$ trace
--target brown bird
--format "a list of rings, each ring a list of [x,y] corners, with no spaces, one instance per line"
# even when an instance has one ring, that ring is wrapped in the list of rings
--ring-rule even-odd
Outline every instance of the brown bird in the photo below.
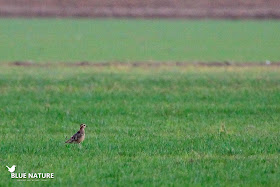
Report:
[[[81,124],[80,126],[80,130],[75,134],[68,140],[64,143],[77,143],[79,144],[84,141],[85,137],[85,132],[86,124]]]

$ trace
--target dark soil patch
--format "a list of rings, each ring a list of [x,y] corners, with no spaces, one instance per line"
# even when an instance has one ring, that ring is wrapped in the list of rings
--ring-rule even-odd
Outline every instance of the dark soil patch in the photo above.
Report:
[[[83,67],[126,67],[124,66],[133,67],[165,67],[173,67],[180,66],[185,67],[190,66],[221,67],[235,66],[238,67],[248,67],[265,66],[269,67],[271,66],[276,67],[280,67],[280,62],[266,62],[252,63],[254,62],[246,63],[242,63],[220,62],[135,62],[131,63],[117,62],[102,62],[98,63],[94,62],[90,62],[62,63],[36,63],[20,61],[15,61],[17,62],[8,63],[9,65],[14,66],[31,67],[29,66],[41,67],[52,66],[56,66]]]

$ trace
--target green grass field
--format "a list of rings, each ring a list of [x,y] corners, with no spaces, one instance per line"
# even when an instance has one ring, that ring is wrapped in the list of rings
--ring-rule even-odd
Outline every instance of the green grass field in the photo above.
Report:
[[[0,186],[30,185],[35,186],[42,185],[46,186],[59,185],[63,186],[78,185],[86,186],[95,185],[129,186],[133,185],[154,186],[184,185],[221,186],[228,185],[253,186],[257,185],[280,186],[280,161],[279,157],[280,149],[279,115],[280,109],[280,69],[265,67],[159,67],[155,68],[135,67],[74,67],[60,66],[38,67],[16,67],[2,64],[0,70],[0,132],[1,136],[0,153]],[[17,165],[16,172],[54,172],[56,178],[45,182],[19,182],[11,177],[5,165]],[[77,131],[80,123],[87,123],[86,139],[81,148],[76,145],[64,145],[65,137],[70,136]]]
[[[266,60],[275,61],[280,61],[280,21],[247,21],[195,20],[191,21],[185,20],[125,20],[103,19],[92,20],[87,19],[0,19],[0,62],[24,61],[43,62],[69,62],[82,61],[99,62],[118,61],[123,62],[146,61],[201,61],[205,62],[216,61],[251,62],[262,62]]]
[[[175,61],[190,62],[221,62],[225,61],[246,62],[280,61],[280,21],[274,21],[170,20],[58,19],[0,19],[0,138],[0,186],[81,186],[184,186],[188,185],[209,186],[280,186],[280,180],[280,114],[280,68],[276,66],[232,66],[216,67],[171,65]],[[6,166],[17,165],[16,173],[54,173],[55,178],[44,181],[33,182],[12,180]],[[80,61],[99,62],[172,62],[168,65],[148,66],[124,65],[75,66],[66,64]],[[78,131],[80,123],[87,123],[86,138],[81,146],[64,144],[65,140]],[[17,66],[8,63],[16,61],[31,61],[35,63],[31,66]],[[35,62],[42,64],[36,67]]]

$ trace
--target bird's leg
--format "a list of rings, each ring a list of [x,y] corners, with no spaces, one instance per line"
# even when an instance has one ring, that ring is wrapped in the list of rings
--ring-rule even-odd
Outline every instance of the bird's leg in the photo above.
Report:
[[[82,146],[79,142],[79,149],[82,149]]]

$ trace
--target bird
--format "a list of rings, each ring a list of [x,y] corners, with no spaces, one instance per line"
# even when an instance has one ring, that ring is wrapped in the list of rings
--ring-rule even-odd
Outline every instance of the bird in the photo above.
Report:
[[[13,173],[15,170],[16,165],[13,165],[10,169],[7,165],[6,167],[7,167],[9,172]]]
[[[77,143],[79,144],[84,141],[85,137],[85,132],[86,124],[81,124],[80,126],[80,130],[75,134],[68,140],[64,143]]]

